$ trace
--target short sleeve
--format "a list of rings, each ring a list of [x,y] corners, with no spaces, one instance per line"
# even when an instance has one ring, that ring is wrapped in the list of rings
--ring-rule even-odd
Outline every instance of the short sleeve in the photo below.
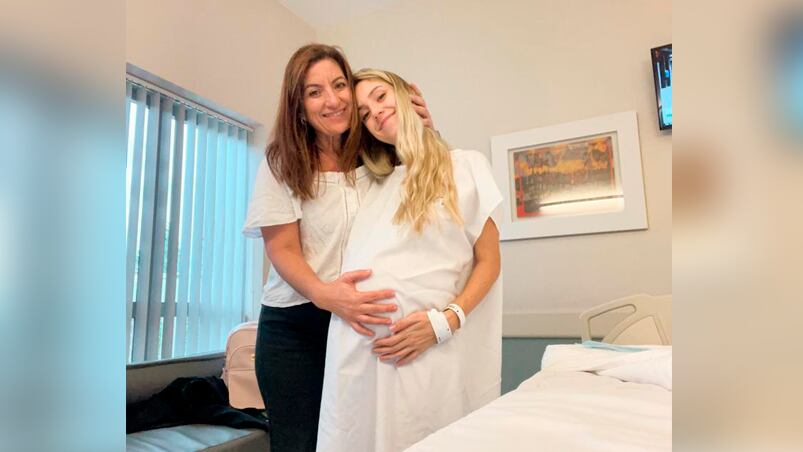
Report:
[[[493,177],[489,163],[486,157],[477,151],[465,151],[455,150],[453,157],[455,165],[455,180],[458,189],[459,203],[466,233],[471,243],[475,243],[481,233],[488,218],[492,218],[498,226],[498,214],[503,198]]]
[[[255,238],[261,237],[261,227],[291,223],[302,217],[301,204],[297,197],[293,195],[289,187],[277,180],[269,168],[267,160],[263,158],[257,171],[243,231],[244,236]]]

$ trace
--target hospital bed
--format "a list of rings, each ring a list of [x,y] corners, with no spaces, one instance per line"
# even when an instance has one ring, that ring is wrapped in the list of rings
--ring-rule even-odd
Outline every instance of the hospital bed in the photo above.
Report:
[[[642,294],[615,300],[581,314],[583,344],[550,345],[542,358],[542,370],[523,382],[519,387],[463,418],[430,435],[407,450],[408,452],[449,451],[471,452],[566,451],[670,451],[672,447],[671,296],[654,297]],[[591,322],[604,315],[620,314],[624,310],[629,310],[600,342],[590,341]]]

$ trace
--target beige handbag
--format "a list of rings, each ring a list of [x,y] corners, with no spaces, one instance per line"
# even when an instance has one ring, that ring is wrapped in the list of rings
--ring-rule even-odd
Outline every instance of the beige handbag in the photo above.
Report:
[[[255,351],[257,332],[257,321],[242,323],[236,327],[230,332],[227,340],[225,360],[222,377],[228,388],[230,405],[235,408],[253,408],[264,409],[264,404],[258,387],[255,369]]]

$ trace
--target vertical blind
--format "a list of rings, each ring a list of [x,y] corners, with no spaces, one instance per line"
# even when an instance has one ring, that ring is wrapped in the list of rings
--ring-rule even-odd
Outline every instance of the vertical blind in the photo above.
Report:
[[[191,104],[140,85],[134,80],[127,80],[127,138],[126,211],[127,269],[126,290],[127,362],[132,363],[192,355],[224,349],[228,331],[245,319],[252,306],[251,287],[255,285],[253,247],[247,245],[240,231],[245,218],[250,184],[249,131],[221,117],[193,108]]]

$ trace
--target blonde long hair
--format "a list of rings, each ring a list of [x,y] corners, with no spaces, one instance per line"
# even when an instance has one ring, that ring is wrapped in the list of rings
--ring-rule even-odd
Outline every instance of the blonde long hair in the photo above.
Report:
[[[407,224],[419,233],[432,221],[433,215],[432,206],[441,199],[444,207],[456,223],[463,224],[457,202],[457,195],[449,146],[433,129],[424,126],[421,119],[414,109],[411,99],[412,87],[401,77],[391,72],[373,69],[362,69],[354,74],[355,86],[361,81],[370,80],[380,80],[390,85],[394,90],[396,101],[396,114],[398,123],[396,145],[388,145],[375,138],[360,124],[351,130],[361,130],[359,155],[367,169],[377,177],[383,177],[393,172],[395,163],[403,163],[407,168],[407,173],[402,184],[403,190],[402,199],[393,219],[395,224]]]

